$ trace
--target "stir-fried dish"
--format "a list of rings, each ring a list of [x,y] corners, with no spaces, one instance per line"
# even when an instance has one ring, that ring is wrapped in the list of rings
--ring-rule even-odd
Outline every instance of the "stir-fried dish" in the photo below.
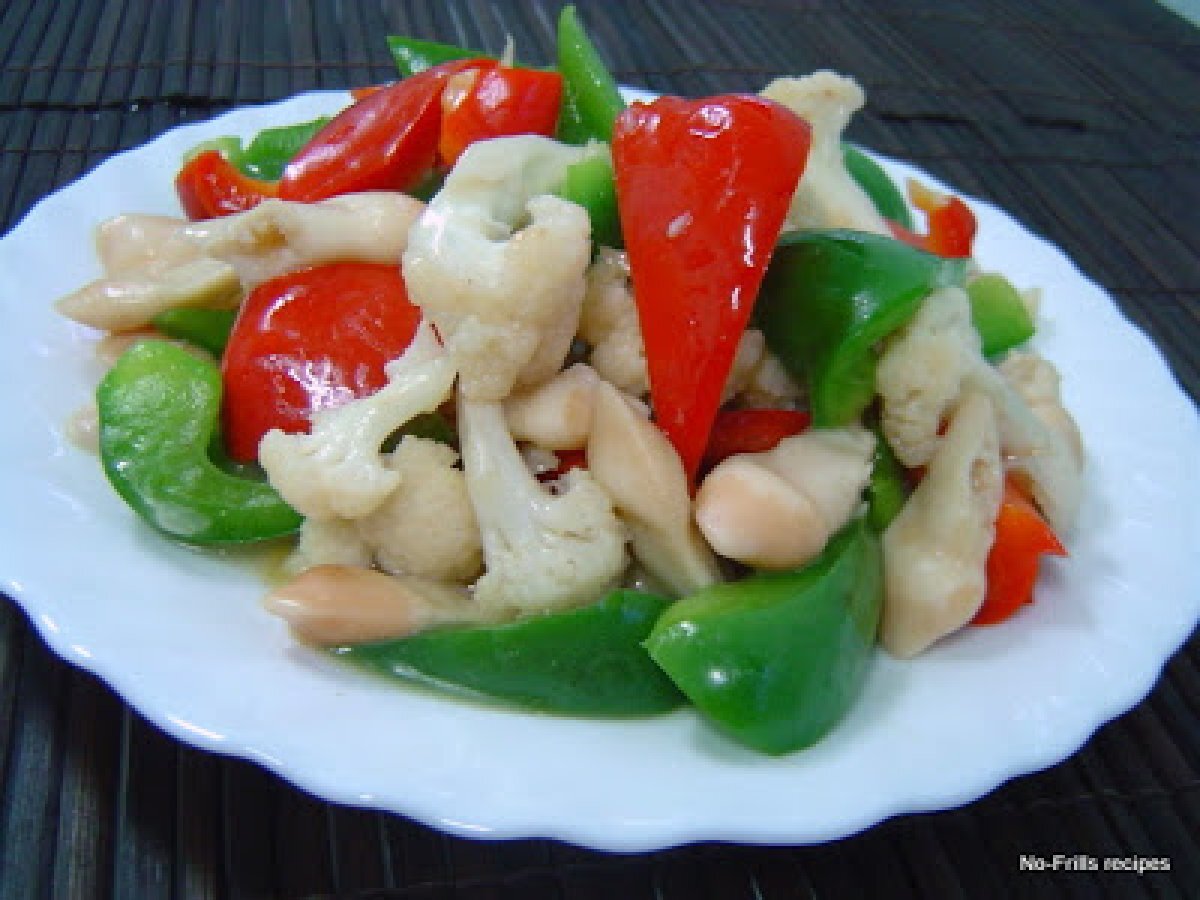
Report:
[[[126,346],[96,389],[97,453],[111,485],[140,517],[170,539],[207,547],[286,542],[285,575],[264,600],[299,638],[372,670],[530,709],[584,715],[649,715],[689,703],[731,737],[768,754],[786,753],[818,741],[854,703],[876,651],[912,658],[964,627],[1003,622],[1032,601],[1041,555],[1060,555],[1080,501],[1083,449],[1052,364],[1033,351],[1038,297],[972,260],[976,221],[964,201],[910,181],[906,197],[877,163],[843,138],[865,95],[853,80],[828,71],[775,80],[760,93],[626,103],[569,6],[560,19],[558,67],[545,70],[425,41],[389,38],[402,77],[363,91],[337,116],[204,143],[183,161],[175,183],[182,216],[119,215],[97,229],[102,277],[59,301],[58,309]]]

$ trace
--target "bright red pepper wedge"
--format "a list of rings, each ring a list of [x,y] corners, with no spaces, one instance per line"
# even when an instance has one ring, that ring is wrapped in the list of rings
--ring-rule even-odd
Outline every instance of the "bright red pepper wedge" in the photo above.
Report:
[[[286,167],[277,190],[281,199],[310,202],[348,193],[371,190],[408,190],[422,181],[435,165],[440,128],[442,91],[449,76],[463,68],[476,64],[472,61],[460,60],[442,64],[370,93],[338,114],[305,145]]]
[[[451,166],[471,143],[492,138],[525,134],[554,135],[558,119],[564,80],[558,72],[503,66],[493,61],[477,61],[472,68],[450,78],[443,93],[439,159],[443,165]]]
[[[398,266],[347,262],[305,269],[265,282],[250,292],[241,309],[222,358],[223,398],[223,436],[229,456],[243,462],[256,461],[259,441],[272,427],[291,433],[308,431],[312,412],[373,393],[387,383],[383,367],[406,349],[420,321],[420,310],[409,302]]]
[[[701,471],[710,469],[729,457],[742,453],[753,453],[769,451],[785,438],[798,434],[808,428],[811,422],[811,415],[806,411],[764,408],[760,409],[740,409],[720,410],[716,415],[701,465]]]
[[[182,167],[175,180],[176,192],[186,216],[193,221],[206,220],[249,210],[266,198],[276,196],[276,189],[273,183],[255,179],[245,175],[216,150],[208,150],[195,156]]]
[[[972,624],[985,625],[998,623],[1008,618],[1022,606],[1031,603],[1038,570],[1039,558],[1042,554],[1066,556],[1066,550],[1034,505],[1020,489],[1008,480],[996,522],[994,541],[986,563],[987,588],[983,605],[972,620]]]
[[[977,222],[971,210],[960,198],[938,192],[910,179],[906,186],[910,202],[925,214],[928,234],[922,235],[910,230],[895,222],[888,223],[894,237],[915,247],[945,258],[966,258],[972,255],[973,243],[977,230]]]
[[[807,160],[811,134],[808,124],[778,104],[752,96],[727,95],[695,100],[667,97],[630,106],[616,120],[612,145],[617,197],[644,342],[655,418],[681,457],[689,479],[695,479],[730,368],[793,193]]]

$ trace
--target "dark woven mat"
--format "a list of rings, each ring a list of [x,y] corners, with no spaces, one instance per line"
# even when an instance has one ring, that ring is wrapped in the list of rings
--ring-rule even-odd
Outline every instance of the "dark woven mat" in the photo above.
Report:
[[[769,848],[705,845],[634,856],[609,856],[540,840],[493,844],[449,838],[395,816],[345,809],[310,798],[249,763],[218,758],[178,744],[151,728],[95,679],[53,659],[14,607],[0,608],[0,894],[6,897],[381,896],[412,898],[767,898],[818,897],[1189,896],[1200,890],[1200,639],[1194,638],[1170,663],[1147,701],[1102,729],[1073,758],[1047,771],[1019,778],[963,809],[897,818],[853,838],[813,848]],[[872,104],[851,136],[884,153],[911,160],[971,194],[991,200],[1064,249],[1154,338],[1190,396],[1200,397],[1200,32],[1150,2],[1070,0],[881,3],[761,0],[578,3],[599,46],[622,82],[680,94],[759,88],[769,77],[832,66],[861,80]],[[382,35],[405,33],[498,51],[511,34],[524,61],[549,62],[557,3],[498,0],[320,2],[11,0],[0,9],[0,226],[6,232],[36,200],[115,153],[183,122],[303,90],[363,85],[393,76]],[[1170,857],[1169,875],[1021,874],[1020,854]]]

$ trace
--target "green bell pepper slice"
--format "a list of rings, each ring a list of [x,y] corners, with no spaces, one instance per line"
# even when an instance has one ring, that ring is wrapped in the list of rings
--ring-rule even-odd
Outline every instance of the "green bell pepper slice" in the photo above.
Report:
[[[99,448],[103,469],[115,489],[131,508],[156,529],[181,542],[200,545],[231,545],[271,539],[294,533],[303,520],[268,483],[234,476],[216,466],[208,451],[217,428],[222,382],[217,365],[167,341],[148,340],[136,344],[123,354],[98,385],[96,396],[100,427]]]
[[[564,113],[559,126],[559,139],[569,143],[584,143],[588,140],[598,140],[611,144],[614,122],[626,105],[618,86],[580,22],[574,6],[568,5],[561,10],[557,24],[557,64],[564,81]]]
[[[277,181],[281,176],[286,165],[313,136],[330,121],[328,117],[319,117],[308,122],[263,129],[245,147],[239,137],[224,136],[202,142],[191,149],[184,157],[185,162],[208,150],[216,150],[243,174],[256,179],[267,181]]]
[[[1002,353],[1027,341],[1033,336],[1035,329],[1034,321],[1019,292],[1004,276],[996,273],[985,273],[971,280],[966,287],[970,303],[973,323],[980,336],[984,355],[991,357]]]
[[[270,128],[260,131],[246,147],[239,158],[233,161],[244,174],[262,180],[275,181],[281,178],[285,167],[308,142],[331,120],[327,117],[319,117],[308,122]]]
[[[475,698],[490,699],[536,711],[588,716],[635,717],[661,713],[679,706],[684,700],[667,676],[648,658],[641,644],[670,600],[633,590],[617,590],[590,606],[557,613],[537,615],[495,626],[439,628],[402,639],[334,648],[334,654],[373,671]]]
[[[880,541],[860,519],[835,536],[817,559],[800,571],[756,574],[742,581],[715,585],[676,603],[664,613],[645,643],[649,653],[704,716],[735,739],[756,750],[773,755],[789,753],[817,742],[839,722],[861,691],[873,655],[882,601]]]
[[[875,426],[876,445],[871,475],[866,490],[868,504],[867,521],[877,533],[882,533],[904,506],[910,493],[907,473],[883,435],[879,427]]]
[[[931,290],[964,282],[966,261],[939,258],[885,236],[847,230],[816,230],[790,233],[781,236],[757,298],[755,316],[769,346],[792,375],[808,384],[815,427],[841,426],[857,420],[875,395],[876,344],[908,321]]]
[[[488,54],[454,45],[404,36],[391,35],[386,37],[388,47],[401,77],[406,78],[446,62],[462,59],[491,58]]]
[[[592,156],[568,167],[563,182],[554,193],[561,198],[577,203],[587,211],[591,222],[592,240],[595,245],[616,248],[623,248],[613,169],[610,160],[602,156]]]
[[[913,227],[912,213],[904,196],[882,167],[870,157],[848,142],[842,142],[842,151],[844,164],[849,174],[868,196],[881,216],[901,225],[910,231]]]
[[[228,310],[184,307],[164,311],[153,318],[153,326],[166,336],[187,342],[211,352],[215,356],[220,357],[224,351],[237,314],[236,310]]]

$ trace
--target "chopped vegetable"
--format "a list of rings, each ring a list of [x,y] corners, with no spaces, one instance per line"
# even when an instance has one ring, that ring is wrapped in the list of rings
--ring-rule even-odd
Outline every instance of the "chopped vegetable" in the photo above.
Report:
[[[847,170],[844,154],[844,133],[854,113],[864,106],[866,99],[863,90],[854,80],[827,70],[819,70],[801,78],[777,78],[762,91],[762,95],[783,105],[808,122],[812,130],[811,147],[808,164],[792,198],[785,225],[786,230],[809,229],[851,229],[886,235],[890,233],[886,221],[877,210],[872,198]]]
[[[880,165],[876,161],[853,145],[843,140],[842,145],[842,157],[846,169],[850,175],[870,198],[881,216],[910,230],[913,225],[911,212],[903,194]]]
[[[267,483],[227,474],[216,466],[207,453],[217,427],[221,390],[220,374],[214,364],[164,340],[145,340],[131,347],[101,381],[96,396],[100,425],[99,449],[104,471],[116,490],[143,519],[174,539],[193,544],[237,544],[271,539],[295,533],[302,519]]]
[[[360,519],[378,510],[400,484],[401,474],[387,465],[382,449],[387,440],[416,417],[437,410],[452,394],[456,370],[428,324],[423,321],[404,352],[385,366],[387,384],[372,394],[313,412],[311,434],[286,433],[278,429],[269,430],[260,443],[258,456],[271,482],[291,505],[310,519]]]
[[[484,608],[516,612],[535,613],[581,605],[616,586],[627,563],[624,532],[613,511],[611,499],[586,470],[574,469],[567,473],[553,493],[529,472],[511,436],[500,404],[459,400],[459,425],[467,487],[479,524],[486,567],[485,573],[475,584],[475,599]]]
[[[808,746],[822,738],[844,715],[859,694],[872,658],[882,599],[882,583],[878,540],[860,520],[845,528],[810,566],[793,572],[755,574],[738,582],[713,586],[670,607],[658,621],[646,642],[647,650],[700,712],[737,740],[757,750],[778,756]]]
[[[910,493],[909,477],[877,425],[874,430],[876,436],[875,457],[867,492],[869,506],[867,515],[869,523],[878,533],[882,533],[904,506]]]
[[[614,123],[625,107],[625,102],[616,83],[579,20],[574,5],[568,5],[562,8],[557,25],[558,67],[564,78],[564,118],[559,127],[559,137],[570,143],[584,143],[589,140],[613,142]]]
[[[305,269],[264,282],[246,297],[221,363],[226,395],[223,407],[224,435],[230,455],[237,460],[256,460],[261,438],[274,427],[290,433],[307,431],[312,413],[372,393],[387,383],[384,367],[407,347],[419,322],[420,312],[410,304],[397,266],[345,262]]]
[[[221,357],[238,313],[233,309],[175,308],[160,313],[152,320],[155,327],[169,337],[184,340],[211,352],[214,356]]]
[[[501,400],[514,389],[543,382],[562,368],[578,325],[591,249],[587,214],[580,206],[549,195],[571,165],[591,154],[588,148],[569,147],[539,135],[502,137],[473,145],[449,174],[444,185],[409,232],[401,268],[412,299],[438,331],[458,366],[464,396],[477,401]]]
[[[1024,343],[1032,337],[1035,329],[1032,317],[1021,296],[1005,277],[996,273],[986,273],[970,280],[966,286],[971,305],[972,321],[982,340],[982,351],[985,356],[993,357]]]
[[[481,61],[451,76],[443,93],[438,156],[443,165],[452,166],[470,144],[497,137],[527,134],[553,135],[559,111],[563,80],[557,72],[512,67]]]
[[[982,605],[970,622],[975,625],[990,625],[1006,620],[1024,605],[1032,603],[1040,555],[1067,556],[1066,550],[1029,499],[1011,479],[1007,479],[995,525],[995,536],[986,561],[987,587]]]
[[[217,150],[208,150],[194,157],[184,165],[176,177],[175,186],[181,204],[188,217],[194,221],[210,219],[252,209],[268,197],[276,196],[277,190],[273,183],[252,178],[242,173]]]
[[[248,176],[267,181],[280,180],[287,165],[304,146],[330,121],[328,117],[319,117],[308,122],[265,129],[259,132],[241,152],[231,158],[232,162]]]
[[[592,229],[592,241],[594,245],[612,248],[623,247],[612,162],[604,156],[597,155],[585,158],[567,168],[562,182],[555,191],[557,196],[582,206],[588,213]]]
[[[960,198],[943,194],[909,179],[907,184],[909,196],[913,204],[926,215],[928,234],[921,235],[898,223],[891,223],[892,232],[898,238],[916,247],[945,258],[966,258],[971,256],[977,225],[975,218],[970,209]]]
[[[636,103],[618,117],[612,148],[622,229],[626,242],[646,354],[654,416],[680,454],[689,479],[695,477],[733,360],[794,189],[804,168],[808,148],[809,126],[778,104],[748,96],[731,95],[698,100],[663,97],[649,104]]]
[[[431,630],[403,640],[341,647],[334,652],[350,661],[388,675],[547,712],[594,716],[640,716],[662,713],[680,705],[684,699],[640,646],[669,600],[634,591],[615,591],[589,606],[552,614],[537,615],[507,624]]]
[[[314,201],[347,193],[374,190],[408,190],[422,182],[433,168],[436,159],[440,132],[442,92],[448,77],[471,64],[463,60],[440,65],[386,87],[349,106],[313,136],[287,165],[277,188],[280,199]]]
[[[486,54],[449,44],[402,36],[388,36],[386,40],[401,77],[406,78],[451,61],[467,59],[485,59],[489,58]]]
[[[962,263],[947,262],[886,237],[862,232],[834,230],[790,233],[780,240],[762,288],[756,315],[769,346],[793,375],[808,382],[814,423],[821,426],[845,424],[857,420],[875,395],[876,344],[910,319],[926,295],[940,285],[963,280]]]

